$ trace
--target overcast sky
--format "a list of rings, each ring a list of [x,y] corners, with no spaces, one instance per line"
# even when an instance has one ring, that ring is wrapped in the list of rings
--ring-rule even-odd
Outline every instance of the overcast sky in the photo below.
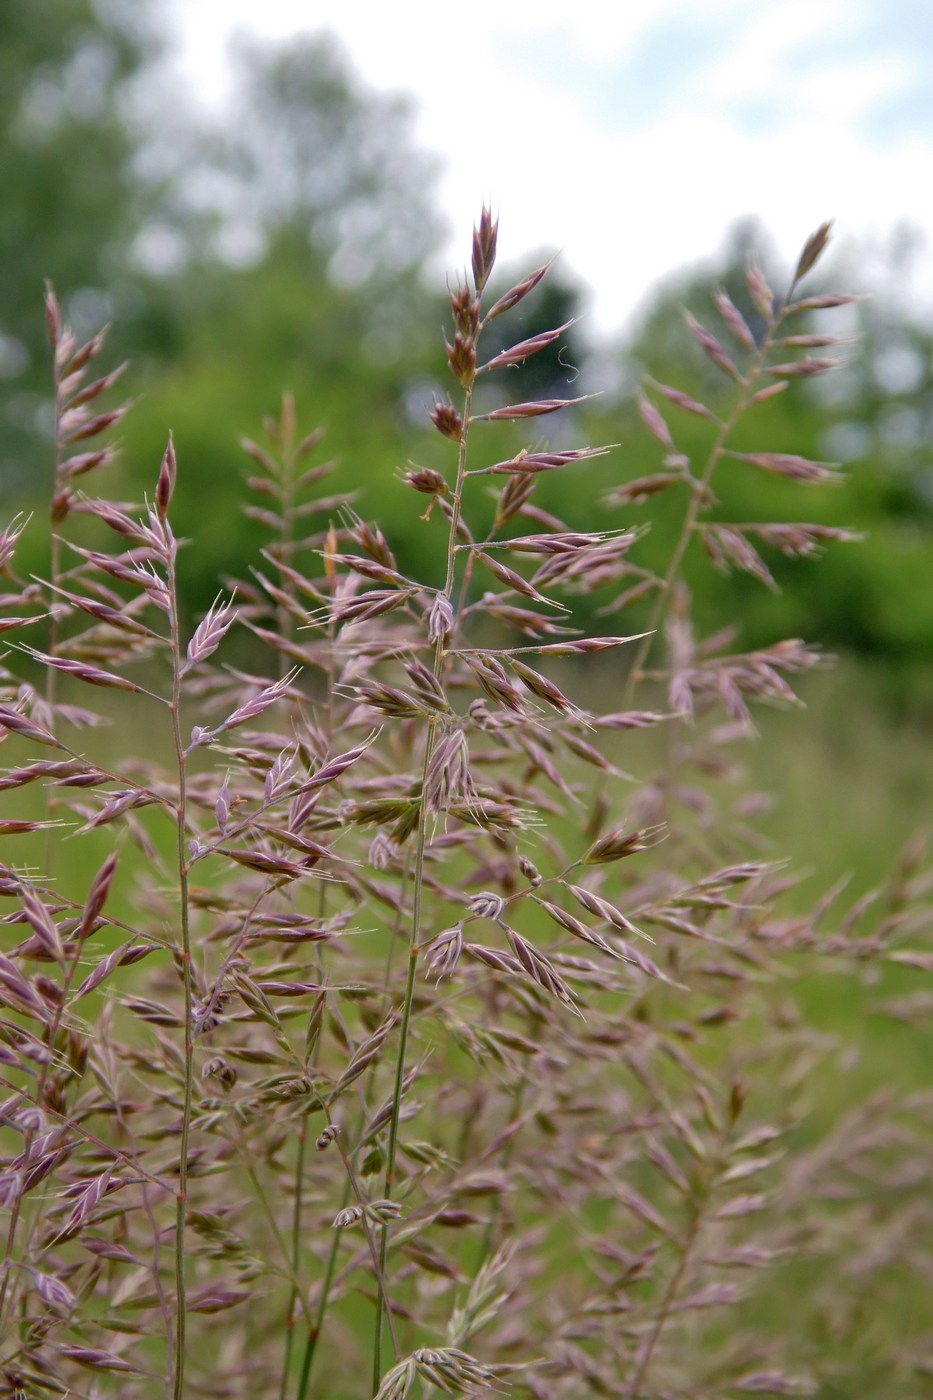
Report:
[[[648,287],[664,274],[717,252],[731,223],[755,215],[787,262],[822,219],[835,217],[838,249],[873,258],[898,223],[915,226],[930,238],[927,273],[917,286],[923,297],[933,288],[933,3],[929,0],[619,0],[508,0],[472,8],[429,0],[342,0],[339,7],[294,0],[167,0],[183,45],[183,60],[192,84],[213,104],[225,93],[228,39],[237,31],[279,39],[325,26],[340,39],[352,64],[368,85],[385,92],[408,92],[416,102],[418,142],[442,159],[441,199],[450,228],[446,265],[463,265],[473,221],[484,198],[499,211],[501,253],[512,259],[544,245],[561,247],[566,263],[592,286],[591,317],[594,330],[615,330],[631,315]]]

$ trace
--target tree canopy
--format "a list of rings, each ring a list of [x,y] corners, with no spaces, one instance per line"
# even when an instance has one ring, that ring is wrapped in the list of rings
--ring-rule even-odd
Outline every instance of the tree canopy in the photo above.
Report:
[[[51,279],[70,294],[72,319],[83,327],[108,318],[111,292],[125,275],[129,252],[144,217],[145,206],[134,168],[136,141],[124,103],[130,83],[154,54],[154,38],[142,25],[144,6],[110,5],[106,20],[91,0],[8,0],[0,9],[0,144],[3,150],[3,197],[0,201],[0,257],[5,272],[0,282],[0,480],[7,491],[23,489],[24,479],[37,462],[36,430],[50,382],[44,326],[41,311],[44,279]]]
[[[4,146],[4,196],[0,213],[0,478],[9,501],[27,507],[47,499],[52,447],[47,435],[50,377],[41,310],[43,279],[54,281],[71,321],[88,334],[113,318],[112,362],[132,356],[126,383],[137,405],[123,427],[123,464],[111,487],[138,497],[148,484],[170,428],[175,434],[193,525],[211,500],[210,527],[185,567],[197,607],[232,547],[250,556],[262,536],[242,517],[236,490],[244,463],[236,442],[276,411],[283,388],[294,391],[303,428],[325,426],[329,450],[347,465],[343,487],[396,532],[396,545],[410,564],[424,541],[419,511],[396,481],[410,460],[439,466],[445,444],[419,428],[436,395],[446,393],[439,306],[420,277],[440,238],[435,158],[417,147],[408,100],[367,90],[330,36],[309,34],[283,45],[240,43],[230,110],[212,116],[185,106],[184,94],[152,87],[158,44],[153,10],[141,0],[8,0],[0,9],[0,138]],[[814,381],[760,405],[747,429],[759,441],[850,466],[849,524],[869,537],[860,548],[834,547],[813,588],[808,560],[769,560],[777,591],[751,599],[760,582],[736,572],[695,587],[728,590],[730,609],[763,636],[816,629],[836,643],[902,662],[933,647],[933,600],[928,584],[933,485],[933,332],[892,297],[863,307],[832,399]],[[639,420],[635,389],[645,373],[702,398],[713,390],[710,367],[684,330],[683,306],[703,322],[719,285],[741,306],[754,333],[757,314],[745,290],[744,267],[759,231],[743,226],[718,267],[685,273],[658,290],[643,322],[616,346],[587,347],[575,323],[522,373],[522,397],[573,397],[595,384],[611,386],[577,411],[588,440],[622,444],[600,467],[607,489],[642,473],[657,446]],[[495,322],[504,344],[578,317],[583,290],[558,264],[514,321]],[[782,482],[734,471],[722,496],[723,519],[782,518]],[[555,473],[540,489],[547,508],[574,521],[573,475]],[[652,500],[650,549],[663,554],[674,527],[661,498]],[[675,424],[679,452],[704,453],[706,424],[688,418]],[[810,495],[813,522],[837,517],[833,487],[815,486]],[[633,505],[622,524],[646,514]]]

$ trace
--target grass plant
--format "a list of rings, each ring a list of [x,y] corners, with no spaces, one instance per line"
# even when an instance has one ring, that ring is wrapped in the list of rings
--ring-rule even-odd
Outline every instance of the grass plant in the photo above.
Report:
[[[518,313],[548,267],[493,293],[497,224],[485,209],[474,232],[470,271],[451,288],[446,358],[456,395],[437,397],[428,418],[449,449],[449,472],[411,463],[402,476],[435,547],[431,577],[406,577],[381,529],[355,512],[351,490],[321,497],[320,433],[301,434],[290,396],[247,451],[252,513],[270,532],[263,557],[186,632],[171,504],[185,477],[171,438],[142,507],[91,494],[113,457],[108,434],[124,410],[104,408],[119,372],[96,374],[104,337],[78,346],[49,291],[57,427],[48,578],[17,576],[18,519],[1,534],[5,791],[0,1040],[4,1241],[0,1288],[0,1394],[20,1396],[403,1400],[410,1395],[502,1393],[542,1400],[790,1395],[911,1397],[931,1384],[929,1277],[933,1224],[928,1188],[933,1100],[908,1078],[858,1100],[825,1089],[854,1070],[853,1050],[806,1014],[817,977],[901,1024],[921,1024],[930,1011],[929,878],[917,840],[878,885],[848,900],[839,884],[803,901],[796,875],[763,839],[739,757],[760,706],[795,707],[794,681],[822,663],[817,649],[795,638],[744,653],[725,620],[695,618],[680,568],[689,550],[768,585],[768,550],[802,556],[853,538],[842,526],[716,520],[732,472],[768,472],[806,483],[835,478],[835,468],[780,447],[738,452],[733,430],[796,377],[831,373],[833,337],[817,320],[852,298],[801,289],[829,240],[826,224],[807,242],[781,298],[749,267],[746,307],[717,296],[718,334],[690,319],[686,329],[721,381],[707,404],[653,381],[641,397],[641,417],[662,458],[654,470],[627,473],[595,508],[601,529],[574,531],[535,502],[542,475],[586,470],[608,446],[572,445],[578,400],[521,398],[521,366],[568,329],[512,339],[484,360],[486,327]],[[683,523],[665,573],[640,565],[632,505],[679,492]],[[563,431],[498,455],[496,425],[546,427],[559,415]],[[685,412],[709,424],[704,461],[678,451],[676,419]],[[573,609],[596,598],[616,631],[580,630]]]

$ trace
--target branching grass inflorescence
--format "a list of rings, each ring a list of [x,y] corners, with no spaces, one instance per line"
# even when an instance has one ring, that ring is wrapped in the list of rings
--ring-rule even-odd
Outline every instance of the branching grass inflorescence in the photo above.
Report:
[[[783,300],[750,268],[747,313],[720,292],[721,339],[692,319],[687,329],[727,389],[714,404],[649,381],[639,411],[663,461],[613,487],[596,529],[576,529],[539,503],[539,483],[554,473],[585,474],[606,447],[489,444],[529,423],[586,422],[585,400],[522,397],[521,365],[568,329],[515,337],[484,361],[484,330],[535,292],[546,266],[494,296],[497,221],[484,209],[475,232],[470,273],[451,289],[446,359],[458,396],[437,399],[428,416],[449,453],[448,470],[412,465],[405,475],[437,547],[431,572],[413,578],[348,493],[312,495],[331,464],[310,465],[320,434],[301,435],[290,396],[248,452],[254,519],[270,532],[262,559],[189,629],[179,593],[172,501],[185,479],[171,439],[142,505],[83,495],[73,483],[107,465],[113,448],[96,444],[123,411],[89,411],[120,371],[84,383],[103,338],[77,349],[49,292],[58,418],[49,578],[22,580],[14,569],[21,518],[0,535],[6,656],[0,710],[10,808],[0,883],[9,938],[0,952],[4,1243],[0,1293],[0,1393],[193,1397],[454,1394],[502,1391],[541,1399],[812,1393],[821,1384],[852,1385],[854,1363],[832,1339],[857,1329],[872,1291],[926,1276],[930,1241],[928,1096],[875,1098],[822,1122],[807,1087],[839,1064],[836,1043],[808,1023],[794,983],[828,967],[854,988],[864,965],[924,976],[933,958],[923,936],[930,886],[916,845],[880,891],[837,914],[838,889],[801,914],[793,875],[730,810],[733,744],[748,737],[756,704],[794,702],[793,680],[819,663],[818,652],[796,638],[747,651],[694,617],[682,567],[691,549],[772,587],[767,549],[797,558],[853,536],[840,526],[717,519],[727,468],[820,483],[836,469],[783,451],[738,450],[735,429],[768,396],[833,367],[808,318],[848,299],[798,291],[826,247],[827,225],[807,243]],[[684,512],[666,570],[641,565],[635,506],[679,489]],[[930,1360],[915,1337],[869,1392],[903,1395]],[[677,448],[675,412],[709,423],[708,455],[696,464]],[[808,1325],[771,1326],[769,1299],[807,1288]],[[75,697],[106,692],[114,704],[103,716]]]

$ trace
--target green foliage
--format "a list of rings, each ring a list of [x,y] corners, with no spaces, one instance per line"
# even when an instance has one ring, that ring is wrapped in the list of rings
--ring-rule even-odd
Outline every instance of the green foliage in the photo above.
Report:
[[[177,522],[182,533],[197,535],[200,548],[183,562],[187,583],[199,604],[209,602],[219,569],[252,559],[264,533],[243,519],[237,489],[249,462],[238,445],[278,405],[283,385],[293,391],[304,428],[325,427],[328,455],[358,464],[349,487],[367,512],[378,508],[390,521],[404,512],[402,493],[391,488],[398,467],[406,458],[411,432],[402,408],[427,350],[399,325],[394,343],[382,337],[366,302],[329,282],[307,241],[293,227],[277,233],[263,262],[246,270],[218,269],[200,289],[201,313],[184,334],[171,364],[151,375],[125,435],[124,478],[130,494],[143,491],[152,459],[160,452],[168,422],[190,467],[193,491]],[[203,502],[211,502],[206,530]]]
[[[420,276],[438,237],[431,160],[414,147],[406,102],[366,91],[329,38],[306,38],[286,48],[248,44],[240,48],[231,119],[195,119],[177,93],[144,135],[127,117],[126,92],[154,55],[145,6],[109,8],[106,20],[90,3],[15,0],[0,15],[0,127],[7,150],[0,250],[8,275],[0,292],[0,356],[7,368],[0,386],[0,471],[7,494],[27,509],[41,499],[52,468],[43,411],[48,379],[36,307],[44,276],[56,282],[72,320],[117,313],[116,356],[131,339],[137,361],[126,382],[141,402],[128,428],[118,482],[128,497],[142,490],[167,423],[173,425],[212,514],[196,558],[185,562],[194,599],[206,608],[224,546],[236,541],[244,565],[262,535],[240,519],[229,484],[241,476],[238,438],[277,406],[283,384],[293,389],[303,424],[325,426],[330,453],[355,463],[358,509],[388,521],[406,567],[426,559],[425,532],[409,516],[393,482],[411,461],[434,466],[439,450],[417,426],[439,391],[424,330],[440,319]],[[829,646],[886,658],[898,691],[933,647],[933,594],[927,585],[933,511],[931,447],[933,335],[892,300],[862,306],[831,398],[817,384],[799,383],[757,408],[747,432],[821,461],[842,457],[851,475],[844,523],[868,539],[858,550],[831,543],[817,577],[813,561],[764,551],[777,588],[770,593],[744,573],[716,574],[703,567],[699,539],[687,553],[687,575],[711,612],[727,607],[749,644],[815,629]],[[585,346],[574,324],[527,369],[528,394],[568,398],[608,381],[616,387],[576,411],[584,437],[621,443],[621,456],[600,470],[607,491],[652,469],[659,451],[639,420],[632,388],[645,371],[700,398],[719,391],[715,369],[683,335],[682,306],[703,318],[713,287],[725,287],[756,333],[761,321],[743,281],[753,230],[738,227],[720,267],[681,276],[659,291],[640,327],[618,348]],[[836,521],[838,491],[829,485],[810,487],[803,511],[789,485],[734,463],[721,519],[741,523],[765,513],[778,520]],[[581,309],[580,291],[558,266],[531,297],[490,329],[489,343],[572,321]],[[676,529],[677,501],[653,497],[648,561],[665,558]],[[543,483],[539,497],[556,515],[578,525],[584,516],[570,473]],[[669,416],[678,451],[699,461],[710,444],[710,425],[673,410]],[[648,519],[645,506],[625,505],[615,518],[624,525]],[[174,250],[163,268],[151,251],[162,239]],[[541,443],[561,429],[544,420]]]
[[[121,105],[129,84],[152,51],[152,40],[139,28],[144,9],[113,6],[113,19],[105,24],[92,0],[6,0],[0,8],[0,144],[3,150],[3,190],[0,202],[0,262],[5,270],[0,286],[0,487],[7,496],[34,489],[35,474],[45,466],[39,430],[42,406],[48,395],[47,341],[36,313],[47,277],[78,297],[73,308],[88,329],[106,316],[104,289],[118,286],[126,273],[129,248],[143,220],[144,207],[133,163],[137,144]]]

